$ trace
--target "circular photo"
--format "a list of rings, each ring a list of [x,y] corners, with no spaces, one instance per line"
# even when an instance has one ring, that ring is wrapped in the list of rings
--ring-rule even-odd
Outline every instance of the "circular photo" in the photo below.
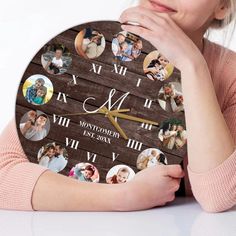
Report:
[[[160,165],[167,165],[167,159],[164,154],[164,153],[159,150],[160,149],[153,148],[149,148],[140,153],[137,160],[137,168],[140,170],[142,170],[149,167]]]
[[[50,128],[50,121],[47,115],[40,111],[31,110],[27,112],[21,119],[19,127],[22,134],[25,138],[31,141],[39,141],[43,139],[48,135]]]
[[[107,174],[106,178],[106,182],[109,184],[120,184],[125,183],[131,180],[135,175],[135,173],[129,166],[125,165],[115,165],[117,166],[112,167]]]
[[[143,65],[144,72],[149,79],[153,81],[163,81],[169,78],[172,74],[174,70],[174,66],[162,55],[156,50],[148,54],[145,59]]]
[[[162,143],[164,147],[165,147],[171,150],[175,149],[179,149],[183,147],[187,142],[187,133],[185,129],[185,125],[184,122],[178,119],[174,118],[170,119],[169,119],[161,123],[158,135],[158,137]]]
[[[86,59],[93,59],[97,58],[104,52],[106,43],[105,38],[101,33],[91,28],[86,28],[78,33],[75,40],[75,48],[78,54]]]
[[[38,153],[37,158],[39,165],[43,166],[47,168],[56,173],[58,173],[65,169],[66,166],[68,162],[68,154],[66,150],[61,144],[53,142],[54,143],[49,143],[45,145],[40,149]]]
[[[77,165],[70,170],[69,177],[79,180],[79,181],[92,182],[98,183],[99,181],[99,173],[96,167],[93,165],[89,163],[78,163]]]
[[[23,94],[25,98],[30,104],[37,105],[43,105],[49,102],[52,97],[53,93],[53,86],[51,82],[46,76],[38,74],[30,76],[24,83],[23,86]]]
[[[112,50],[115,57],[115,60],[127,62],[128,61],[132,61],[136,59],[140,56],[142,48],[143,48],[143,43],[140,37],[137,36],[131,33],[124,31],[122,31],[115,35],[112,41]]]
[[[67,48],[62,44],[52,44],[48,45],[45,45],[44,50],[45,51],[43,55],[41,57],[41,62],[43,67],[49,74],[58,75],[64,74],[68,69],[70,66],[72,62],[72,59],[71,54]]]
[[[168,112],[183,112],[184,110],[184,103],[182,91],[181,83],[177,82],[170,82],[170,83],[163,84],[165,85],[160,89],[158,96],[158,101],[160,105],[162,108],[163,109]]]

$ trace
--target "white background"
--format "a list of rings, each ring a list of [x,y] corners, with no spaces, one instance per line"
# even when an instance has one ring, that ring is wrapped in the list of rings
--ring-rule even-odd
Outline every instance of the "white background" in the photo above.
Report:
[[[236,228],[235,220],[236,216],[236,208],[232,211],[220,214],[209,214],[202,211],[197,203],[191,198],[179,198],[170,206],[166,206],[162,208],[157,208],[145,211],[133,212],[78,212],[74,213],[62,212],[24,212],[0,211],[0,235],[3,236],[143,236],[147,235],[154,236],[235,236]]]
[[[118,20],[120,14],[123,10],[136,1],[134,0],[70,0],[66,1],[62,0],[32,0],[1,0],[0,13],[0,70],[1,74],[0,105],[0,132],[9,120],[14,116],[16,92],[20,81],[24,71],[35,54],[44,44],[61,32],[74,26],[88,21],[103,20]],[[235,33],[229,48],[236,50],[236,35]],[[222,41],[220,35],[215,33],[211,35],[214,41]]]
[[[130,5],[131,0],[56,0],[1,0],[0,11],[0,70],[1,74],[0,105],[0,132],[9,120],[14,116],[16,92],[20,81],[25,69],[37,51],[47,42],[61,32],[67,29],[85,22],[99,20],[117,20],[122,10]],[[178,199],[173,206],[164,208],[140,212],[128,213],[39,213],[35,212],[31,213],[0,211],[0,235],[51,235],[76,235],[80,234],[87,235],[143,235],[148,234],[173,236],[171,235],[194,235],[199,236],[204,235],[213,236],[224,235],[231,236],[235,235],[236,230],[235,226],[236,210],[222,214],[214,215],[207,214],[203,212],[198,204],[192,199]],[[230,47],[236,51],[236,38],[235,34]],[[214,33],[212,39],[219,42],[220,36]]]

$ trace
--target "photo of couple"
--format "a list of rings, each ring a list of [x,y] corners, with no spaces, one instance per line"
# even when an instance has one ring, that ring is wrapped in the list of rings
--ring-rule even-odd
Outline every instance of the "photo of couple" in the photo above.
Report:
[[[50,101],[53,95],[53,86],[51,82],[46,76],[38,74],[37,74],[29,77],[24,83],[22,91],[23,91],[23,95],[27,101],[31,104],[36,105],[43,105]]]
[[[100,178],[99,173],[96,167],[93,165],[89,163],[78,163],[76,166],[71,169],[69,173],[69,177],[72,178],[79,180],[77,181],[93,182],[98,183]]]
[[[107,174],[106,178],[106,182],[109,184],[120,184],[125,183],[131,180],[135,175],[135,173],[129,166],[125,165],[117,165],[113,167],[112,167]]]
[[[140,153],[137,160],[137,168],[140,170],[142,170],[146,168],[158,165],[167,165],[167,159],[164,154],[164,153],[159,150],[160,149],[153,148],[149,148]]]
[[[143,66],[144,72],[149,79],[153,81],[163,81],[169,78],[172,74],[174,70],[174,66],[170,64],[169,60],[168,60],[156,50],[147,55],[144,61]]]
[[[185,126],[182,121],[174,118],[173,118],[163,122],[160,127],[159,134],[158,132],[158,137],[162,143],[164,147],[165,147],[171,150],[175,149],[179,149],[183,147],[187,142],[187,133],[185,129]]]
[[[68,154],[65,148],[60,144],[53,142],[55,143],[49,143],[44,146],[40,149],[38,153],[37,158],[39,165],[43,166],[47,168],[56,173],[58,173],[62,171],[66,166],[68,162]]]
[[[105,49],[106,41],[105,42],[105,37],[99,32],[90,28],[87,28],[78,33],[78,34],[75,39],[75,48],[78,54],[86,59],[93,59],[97,58],[102,54]]]
[[[37,111],[31,110],[27,112],[21,119],[19,127],[22,134],[25,138],[31,141],[39,141],[43,139],[48,135],[50,128],[50,121],[47,115],[40,111]]]
[[[170,83],[163,84],[165,85],[160,89],[158,96],[158,101],[160,105],[162,108],[163,109],[168,112],[183,112],[184,110],[184,106],[183,102],[184,102],[183,98],[182,89],[181,83],[177,82],[170,82]]]
[[[115,60],[113,61],[122,61],[126,62],[135,60],[136,59],[140,56],[143,45],[142,40],[137,36],[128,32],[124,31],[122,31],[115,35],[112,41],[112,50],[115,57]]]
[[[49,74],[58,75],[64,74],[68,69],[70,66],[72,62],[72,58],[70,53],[68,49],[62,44],[54,44],[50,45],[46,44],[44,48],[44,53],[41,57],[41,63],[43,67]]]

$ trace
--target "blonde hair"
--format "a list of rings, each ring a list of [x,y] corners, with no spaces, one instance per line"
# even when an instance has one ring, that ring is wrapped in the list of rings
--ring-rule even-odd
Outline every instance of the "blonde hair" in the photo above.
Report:
[[[229,45],[232,39],[232,37],[236,27],[236,19],[235,21],[236,15],[236,4],[235,0],[222,0],[222,2],[225,2],[228,9],[228,12],[226,16],[223,20],[219,20],[215,19],[211,24],[206,34],[208,38],[209,34],[210,35],[212,29],[221,30],[223,30],[222,35],[222,40],[221,44],[226,47],[229,47]]]
[[[227,52],[224,48],[229,48],[232,39],[236,26],[236,19],[235,21],[236,15],[236,4],[235,0],[221,0],[221,3],[225,3],[227,8],[228,8],[228,11],[225,18],[221,20],[214,19],[210,26],[205,35],[206,38],[209,38],[211,35],[211,31],[214,30],[221,30],[220,35],[221,38],[219,43],[223,46],[220,51],[220,57],[219,55],[220,60],[216,64],[218,68],[223,69],[226,58]],[[212,63],[213,64],[214,59],[214,55],[210,55]]]
[[[236,14],[236,5],[235,0],[222,0],[222,3],[226,2],[226,7],[229,9],[227,14],[225,18],[223,20],[219,20],[215,19],[212,23],[211,27],[214,28],[218,29],[223,28],[228,25],[232,22],[234,21]],[[235,22],[234,25],[235,27]]]

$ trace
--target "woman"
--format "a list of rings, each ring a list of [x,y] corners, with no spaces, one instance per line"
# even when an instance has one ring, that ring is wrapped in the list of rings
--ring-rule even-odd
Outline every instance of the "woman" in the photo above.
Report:
[[[231,22],[236,12],[234,0],[203,0],[199,1],[179,0],[169,1],[169,6],[160,5],[159,0],[142,0],[139,7],[131,8],[125,11],[120,18],[120,23],[138,22],[140,26],[123,26],[123,29],[139,35],[149,41],[182,72],[182,84],[185,101],[185,113],[187,122],[188,138],[188,157],[189,163],[188,170],[193,191],[196,198],[205,211],[218,212],[228,210],[236,204],[236,177],[235,173],[236,159],[235,143],[236,139],[236,107],[235,103],[236,95],[236,70],[236,53],[203,39],[205,32],[211,27],[222,27]],[[132,180],[120,185],[113,185],[93,184],[93,189],[89,183],[75,181],[70,178],[50,172],[42,167],[29,163],[20,145],[14,123],[7,127],[0,140],[0,160],[1,182],[0,197],[4,196],[0,202],[0,207],[6,209],[33,210],[64,211],[128,211],[145,209],[164,205],[168,202],[173,201],[184,173],[179,165],[160,165],[140,171]],[[223,58],[221,52],[227,56]],[[224,74],[224,79],[219,75]],[[214,70],[214,74],[209,73]]]
[[[50,161],[55,155],[55,146],[52,144],[50,144],[46,146],[45,149],[39,158],[39,165],[43,166],[48,168],[49,166]]]
[[[34,124],[33,125],[31,121],[28,121],[20,124],[20,128],[21,132],[24,136],[26,138],[32,141],[38,141],[44,139],[47,135],[48,132],[47,131],[45,127],[48,119],[46,115],[45,114],[41,114],[39,115],[38,115]]]

